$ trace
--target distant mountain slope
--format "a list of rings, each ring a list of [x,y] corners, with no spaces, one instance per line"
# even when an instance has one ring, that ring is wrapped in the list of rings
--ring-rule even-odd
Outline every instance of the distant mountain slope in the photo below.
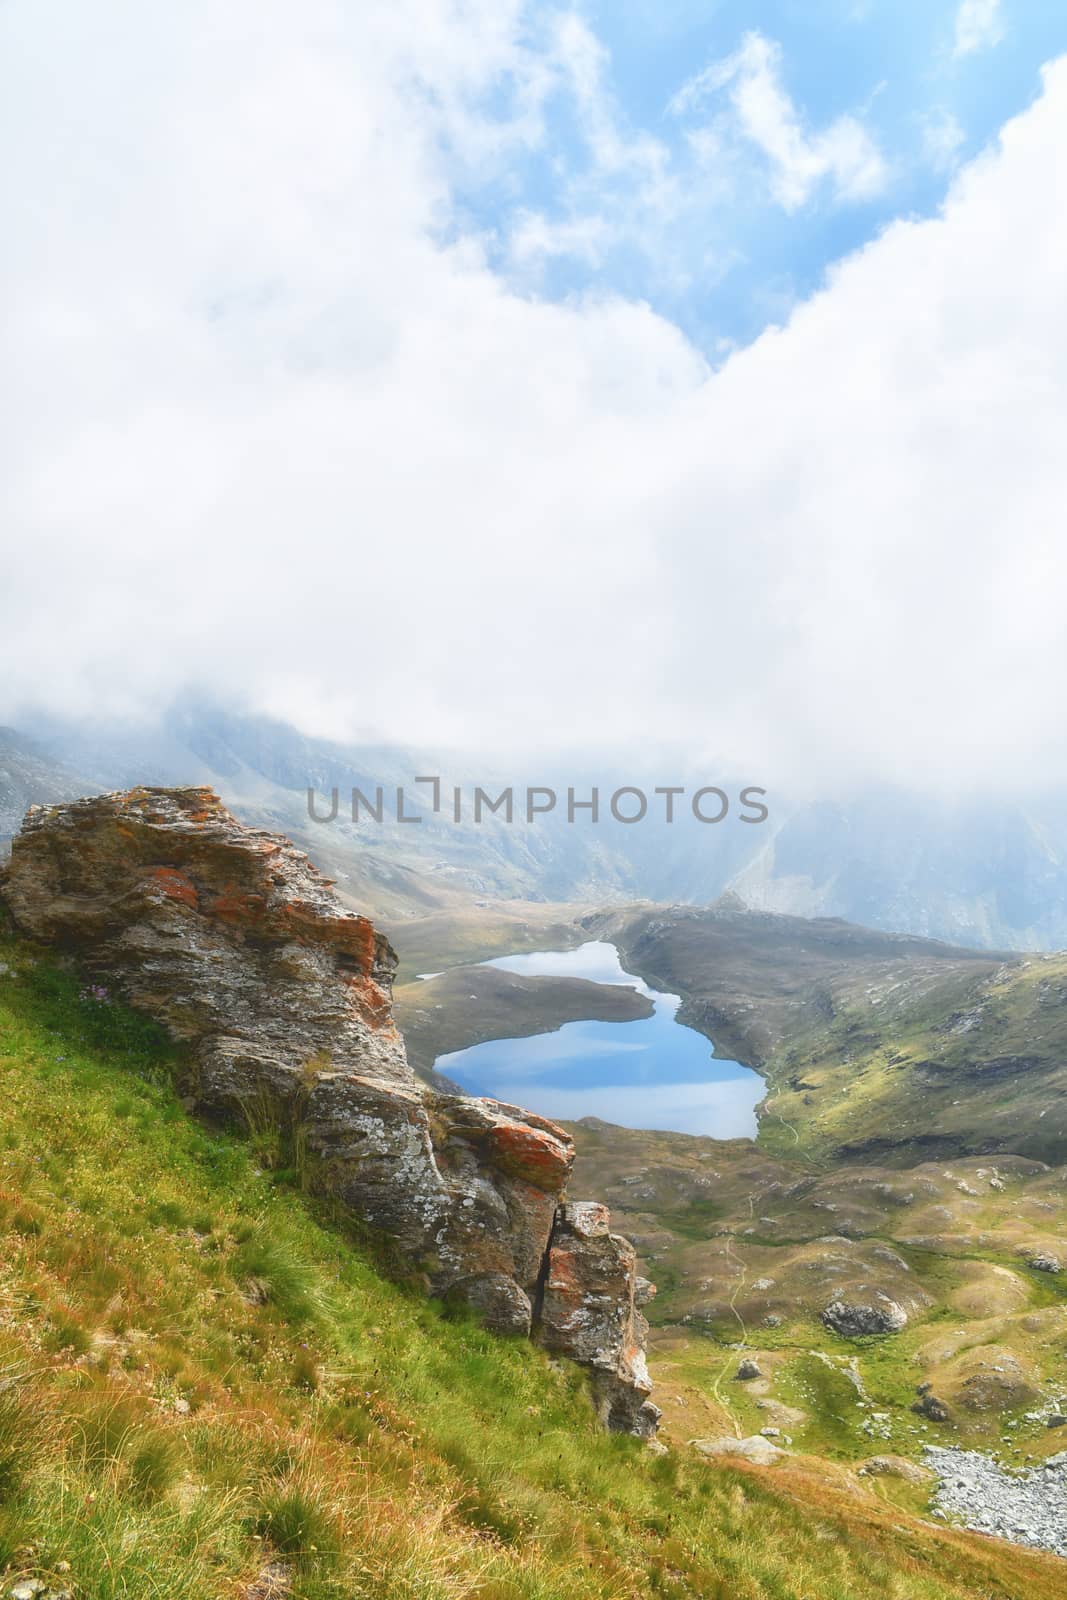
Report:
[[[805,919],[740,910],[728,904],[706,908],[659,908],[600,914],[584,920],[589,933],[616,941],[628,969],[685,997],[679,1017],[714,1039],[718,1052],[758,1067],[770,1086],[761,1114],[760,1145],[777,1153],[906,1165],[919,1160],[1007,1151],[1045,1162],[1067,1162],[1067,956],[980,951],[855,927],[834,919]]]
[[[56,759],[35,741],[12,729],[0,727],[0,850],[18,828],[28,807],[36,803],[49,803],[72,799],[92,789],[92,781]]]
[[[680,1019],[711,1033],[720,1055],[733,1056],[763,1070],[779,1050],[812,1029],[823,1027],[845,1008],[869,1006],[883,992],[915,1002],[927,996],[964,989],[1020,958],[1008,953],[996,954],[907,935],[861,927],[838,919],[812,919],[748,910],[729,895],[709,907],[626,908],[584,918],[587,934],[617,943],[625,966],[660,988],[686,996]]]
[[[41,773],[36,781],[26,766],[5,814],[9,832],[20,802],[68,793],[48,769],[56,765],[80,773],[82,791],[150,783],[210,782],[241,818],[289,833],[338,879],[340,888],[382,915],[405,914],[459,898],[616,904],[637,901],[707,904],[731,888],[753,908],[805,916],[837,916],[861,925],[934,937],[979,948],[1048,949],[1067,947],[1067,796],[1055,793],[1017,804],[994,797],[963,802],[888,790],[803,804],[777,791],[768,795],[769,821],[746,826],[732,814],[720,825],[701,825],[683,802],[672,825],[651,818],[633,826],[611,820],[606,801],[622,785],[686,784],[690,791],[716,782],[735,794],[742,787],[718,772],[680,762],[652,773],[623,755],[572,765],[537,763],[524,772],[495,759],[382,745],[348,745],[306,736],[284,723],[186,699],[151,726],[134,730],[54,723],[33,727]],[[512,824],[487,812],[478,823],[469,814],[474,785],[524,790],[527,783],[550,785],[560,795],[556,810],[528,824],[519,810]],[[386,797],[383,823],[350,819],[353,787],[372,797],[380,784]],[[587,797],[595,784],[602,796],[600,821],[566,818],[566,789]],[[339,790],[339,819],[321,824],[308,818],[307,787],[327,806],[331,789]],[[446,805],[434,816],[413,779],[434,773],[443,779]],[[424,818],[418,825],[398,823],[393,812],[398,784]],[[463,785],[467,810],[457,825],[446,806],[453,782]]]
[[[836,916],[868,926],[885,927],[989,948],[1052,949],[1067,946],[1067,797],[1046,797],[1025,807],[997,802],[948,802],[898,794],[864,795],[848,803],[806,804],[761,840],[761,848],[729,881],[750,907],[805,916]]]

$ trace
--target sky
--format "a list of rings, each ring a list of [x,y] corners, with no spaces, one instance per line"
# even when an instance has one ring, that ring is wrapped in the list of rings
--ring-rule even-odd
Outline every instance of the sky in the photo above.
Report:
[[[40,716],[147,718],[188,688],[334,736],[531,752],[678,743],[761,777],[833,789],[858,780],[1021,791],[1067,781],[1059,688],[1067,676],[1067,429],[1067,59],[1067,13],[1058,0],[632,0],[569,5],[508,0],[100,1],[8,0],[0,12],[3,197],[3,581],[0,585],[0,720],[30,730]]]

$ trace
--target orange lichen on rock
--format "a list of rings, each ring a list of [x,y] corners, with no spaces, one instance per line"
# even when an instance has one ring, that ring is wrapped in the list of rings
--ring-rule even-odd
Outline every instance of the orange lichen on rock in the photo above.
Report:
[[[261,919],[266,908],[264,896],[237,889],[232,883],[227,883],[223,890],[209,901],[206,908],[209,915],[225,923],[233,925],[252,925]]]
[[[560,1192],[570,1169],[573,1156],[571,1141],[564,1131],[549,1124],[542,1128],[510,1120],[498,1122],[489,1133],[493,1161],[503,1169],[542,1188]]]
[[[186,876],[175,868],[161,866],[151,869],[147,876],[151,884],[169,898],[195,908],[198,904],[199,898],[196,888]]]
[[[353,976],[348,981],[348,987],[361,1013],[370,1026],[376,1029],[393,1026],[391,999],[374,979],[369,977]]]

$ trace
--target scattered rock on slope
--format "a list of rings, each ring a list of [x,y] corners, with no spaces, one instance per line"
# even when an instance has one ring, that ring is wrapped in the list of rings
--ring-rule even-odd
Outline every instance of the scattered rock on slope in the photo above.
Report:
[[[1067,1452],[1047,1458],[1044,1462],[1019,1472],[1007,1472],[994,1458],[982,1452],[927,1446],[924,1456],[939,1478],[934,1507],[939,1514],[959,1519],[968,1528],[1067,1557]]]

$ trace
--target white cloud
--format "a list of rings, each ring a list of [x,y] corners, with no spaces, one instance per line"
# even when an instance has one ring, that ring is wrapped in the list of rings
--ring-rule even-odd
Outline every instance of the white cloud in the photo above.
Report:
[[[1005,31],[1002,13],[1001,0],[961,0],[955,19],[955,36],[954,53],[959,57],[987,48],[992,48],[1003,39]]]
[[[966,137],[964,130],[954,113],[943,107],[932,112],[923,119],[921,129],[923,156],[928,165],[938,172],[949,172],[957,165],[959,154]]]
[[[2,11],[5,108],[20,137],[6,142],[4,304],[18,307],[0,352],[12,382],[0,416],[9,547],[0,594],[0,720],[24,721],[35,703],[84,714],[153,704],[191,681],[333,732],[525,747],[677,738],[731,752],[756,775],[853,775],[1027,785],[1067,774],[1060,699],[1067,668],[1067,553],[1060,532],[1067,487],[1067,328],[1061,310],[1067,255],[1067,63],[1048,69],[1043,95],[983,158],[960,169],[941,216],[899,223],[836,270],[826,289],[715,372],[675,327],[644,305],[607,297],[551,305],[509,289],[458,225],[451,185],[455,125],[466,126],[469,150],[493,149],[477,122],[501,81],[533,72],[520,8],[494,0],[395,0],[358,7],[308,0],[297,30],[283,0],[185,5],[21,0]]]
[[[516,217],[509,241],[510,257],[517,266],[526,266],[543,262],[547,259],[563,256],[580,259],[593,267],[602,260],[604,249],[615,231],[603,216],[581,216],[563,221],[550,219],[539,213],[520,211]]]
[[[521,206],[508,224],[506,241],[508,262],[520,272],[536,269],[550,259],[565,257],[599,267],[612,249],[630,247],[648,255],[661,243],[664,223],[677,218],[683,196],[667,145],[646,132],[629,128],[610,89],[608,53],[587,23],[573,12],[553,14],[544,38],[543,71],[572,110],[576,126],[576,148],[557,160],[552,203],[563,215],[553,216]]]
[[[688,81],[670,103],[678,115],[693,110],[726,91],[738,132],[761,152],[769,164],[773,189],[780,204],[791,212],[807,202],[820,184],[828,179],[839,199],[868,200],[883,190],[889,178],[888,168],[877,146],[858,118],[842,115],[821,131],[808,131],[782,81],[782,60],[780,46],[756,32],[749,32],[734,55],[712,65]]]

